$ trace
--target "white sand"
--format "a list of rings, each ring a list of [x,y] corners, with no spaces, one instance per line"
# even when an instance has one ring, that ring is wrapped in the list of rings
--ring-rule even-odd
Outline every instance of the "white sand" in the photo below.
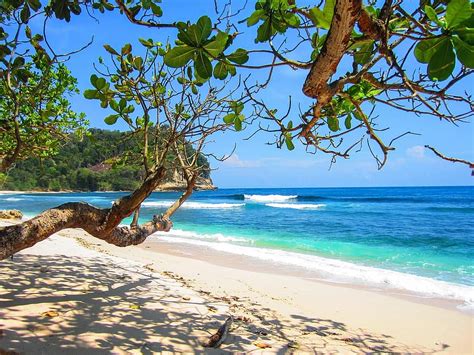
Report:
[[[245,270],[232,267],[232,259],[209,262],[182,255],[162,244],[163,252],[151,251],[149,242],[140,247],[116,248],[89,236],[81,231],[68,229],[15,256],[13,260],[0,261],[0,349],[31,353],[149,353],[167,351],[202,352],[201,340],[216,330],[229,314],[244,320],[235,320],[229,337],[219,350],[238,352],[256,351],[262,343],[271,346],[265,352],[297,351],[302,353],[311,352],[365,353],[370,352],[439,352],[459,354],[473,354],[473,316],[426,301],[396,297],[385,293],[328,284],[298,277]],[[48,310],[56,311],[51,318],[41,315]]]

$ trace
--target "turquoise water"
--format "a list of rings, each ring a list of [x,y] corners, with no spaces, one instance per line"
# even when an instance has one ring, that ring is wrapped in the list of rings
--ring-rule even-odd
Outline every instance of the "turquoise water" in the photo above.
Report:
[[[474,286],[474,228],[474,187],[407,187],[402,188],[315,188],[293,189],[221,189],[216,191],[196,192],[192,197],[173,217],[174,229],[170,234],[160,234],[159,238],[178,243],[196,244],[225,252],[244,254],[263,259],[314,269],[323,274],[358,275],[363,274],[366,281],[374,280],[380,275],[384,275],[379,282],[401,284],[412,281],[412,289],[422,279],[391,280],[399,275],[412,275],[461,286]],[[18,208],[28,216],[32,216],[45,209],[69,201],[85,201],[101,207],[109,207],[112,201],[124,193],[21,194],[0,196],[0,208]],[[145,220],[165,210],[179,194],[171,193],[155,193],[143,204],[141,219]]]

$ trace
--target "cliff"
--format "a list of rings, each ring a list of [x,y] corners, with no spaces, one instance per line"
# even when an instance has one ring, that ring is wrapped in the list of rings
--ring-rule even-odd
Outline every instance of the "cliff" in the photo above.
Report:
[[[186,189],[186,183],[183,177],[175,170],[173,177],[164,183],[159,185],[156,191],[181,191]],[[207,178],[199,177],[195,186],[194,190],[215,190],[218,188],[212,184],[214,183],[211,178]]]

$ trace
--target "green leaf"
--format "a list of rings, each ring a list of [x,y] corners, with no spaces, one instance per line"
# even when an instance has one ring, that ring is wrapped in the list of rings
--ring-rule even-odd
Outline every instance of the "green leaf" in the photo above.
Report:
[[[194,63],[194,67],[198,74],[202,79],[208,79],[211,77],[212,73],[212,66],[210,61],[207,56],[206,56],[202,50],[200,50],[199,52],[198,50]]]
[[[163,14],[163,12],[160,6],[156,5],[153,1],[150,5],[151,5],[151,7],[153,14],[159,17],[161,17]]]
[[[440,21],[436,12],[431,6],[427,5],[425,5],[424,9],[425,13],[431,21],[435,22],[437,25],[441,27],[445,27],[444,23],[443,23]]]
[[[214,58],[218,57],[223,51],[226,45],[228,39],[228,35],[224,32],[220,32],[216,35],[215,39],[204,46],[204,49]]]
[[[232,113],[225,115],[223,119],[226,124],[230,124],[233,123],[236,118],[237,115],[233,113]]]
[[[195,50],[195,48],[190,47],[186,45],[182,46],[178,46],[170,50],[164,57],[164,61],[166,65],[176,68],[181,67],[187,64],[193,57]]]
[[[243,111],[244,107],[244,104],[242,102],[234,101],[230,104],[231,109],[237,114],[239,114]]]
[[[36,12],[37,11],[41,8],[41,4],[39,0],[28,0],[28,3],[32,9]]]
[[[219,62],[214,68],[213,74],[215,78],[223,80],[227,77],[228,73],[225,63],[221,62]]]
[[[135,57],[133,63],[134,67],[138,70],[141,70],[143,65],[143,60],[140,56],[136,56],[138,57]]]
[[[258,27],[257,34],[257,42],[265,42],[270,39],[273,33],[273,31],[271,23],[269,19],[267,18],[263,23],[263,24]]]
[[[454,69],[455,65],[455,55],[453,50],[453,46],[450,40],[446,39],[443,43],[434,54],[431,58],[428,67],[428,75],[431,80],[435,80],[442,81],[448,78],[451,74]]]
[[[191,25],[188,29],[183,31],[188,38],[192,41],[195,46],[199,46],[208,38],[211,33],[212,29],[212,24],[210,18],[207,16],[201,16],[195,25]]]
[[[313,22],[317,27],[325,29],[329,29],[331,24],[332,18],[334,14],[335,0],[327,0],[322,11],[317,7],[312,8],[309,13],[311,18]]]
[[[293,151],[295,147],[292,141],[292,139],[290,135],[287,135],[285,138],[285,142],[288,150]]]
[[[95,99],[97,96],[97,92],[98,94],[97,90],[93,90],[89,89],[90,90],[85,90],[84,95],[85,98],[88,99]]]
[[[457,29],[452,32],[457,35],[458,35],[460,39],[470,45],[474,45],[474,28],[464,27],[460,27],[462,28],[455,28]]]
[[[469,68],[474,68],[474,46],[470,45],[467,43],[463,41],[456,36],[452,37],[457,56],[460,62],[465,66]]]
[[[265,13],[265,11],[263,10],[257,10],[253,12],[249,18],[247,18],[247,26],[249,27],[255,25],[261,18]]]
[[[129,54],[130,53],[131,53],[132,48],[131,44],[126,44],[122,47],[121,52],[121,54],[124,56]]]
[[[348,113],[345,120],[345,125],[346,129],[351,129],[351,125],[352,115],[349,113]]]
[[[445,42],[450,41],[445,37],[439,37],[441,38],[436,38],[424,40],[420,41],[416,46],[414,52],[416,58],[419,62],[424,63],[428,63],[434,54],[439,48],[443,46]]]
[[[20,18],[22,22],[23,23],[27,23],[29,21],[30,15],[30,10],[28,6],[28,5],[25,4],[21,12],[20,13]]]
[[[147,39],[139,38],[139,42],[144,46],[148,48],[153,47],[154,45],[153,40],[151,39],[145,40]]]
[[[103,78],[98,78],[96,81],[95,85],[94,85],[98,90],[102,90],[106,85],[106,80]]]
[[[336,132],[339,130],[339,121],[336,117],[332,116],[328,118],[327,121],[328,126],[331,131]]]
[[[104,47],[106,51],[113,55],[119,55],[119,53],[109,45],[106,44],[102,47]]]
[[[233,62],[233,63],[240,64],[240,65],[244,64],[249,60],[249,56],[247,51],[245,49],[239,48],[233,53],[227,56],[227,59]]]
[[[240,117],[235,117],[234,123],[234,127],[236,131],[241,131],[242,129],[242,121],[238,118]]]
[[[104,120],[104,122],[109,125],[112,125],[116,123],[119,117],[119,115],[117,114],[107,116]]]
[[[470,3],[470,0],[450,0],[447,7],[445,18],[448,28],[453,28],[460,24],[471,17],[472,11]]]
[[[354,61],[359,64],[363,65],[367,63],[371,60],[374,49],[374,41],[370,42],[362,45],[358,51],[354,54]]]

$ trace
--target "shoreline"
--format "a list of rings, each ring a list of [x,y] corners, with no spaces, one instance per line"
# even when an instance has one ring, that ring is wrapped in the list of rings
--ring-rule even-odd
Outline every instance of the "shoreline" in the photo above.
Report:
[[[465,304],[460,300],[451,299],[423,294],[404,289],[391,288],[380,285],[376,285],[364,284],[349,280],[339,281],[322,276],[315,271],[296,266],[262,260],[248,255],[241,255],[218,251],[209,247],[185,244],[159,240],[159,236],[151,236],[142,244],[137,246],[137,248],[151,251],[158,254],[165,254],[183,258],[190,258],[208,263],[217,266],[236,269],[246,272],[252,271],[253,272],[298,278],[313,282],[320,283],[330,286],[339,287],[371,292],[388,295],[405,300],[426,305],[431,305],[473,316],[474,312],[472,305],[468,307],[463,307]],[[469,286],[457,284],[449,284],[456,286]],[[382,271],[391,271],[387,269],[376,269]],[[405,274],[411,276],[417,276],[412,274]],[[268,249],[272,250],[281,251],[276,249]],[[439,281],[434,279],[428,279],[435,281]],[[171,230],[168,234],[172,234]]]
[[[57,306],[59,301],[69,304],[77,298],[67,293],[84,284],[95,283],[99,289],[113,276],[107,274],[133,266],[132,278],[154,269],[151,280],[162,283],[174,281],[180,287],[171,290],[178,300],[199,297],[204,310],[198,317],[188,312],[177,317],[182,321],[174,331],[165,332],[163,328],[153,326],[155,338],[149,333],[132,337],[139,344],[150,344],[154,351],[204,351],[197,339],[204,334],[215,331],[229,313],[245,321],[235,321],[236,326],[222,346],[222,351],[249,351],[258,350],[257,342],[269,345],[268,352],[295,350],[294,346],[302,352],[310,351],[355,353],[366,352],[441,352],[461,354],[472,353],[473,317],[440,304],[394,295],[388,292],[371,290],[279,273],[275,268],[272,273],[264,272],[254,263],[221,255],[221,259],[197,249],[194,253],[155,241],[148,241],[138,247],[119,248],[105,243],[79,230],[66,230],[20,253],[18,258],[33,258],[33,254],[41,256],[41,266],[58,268],[60,279],[40,273],[40,277],[32,287],[33,304],[25,309],[17,298],[12,298],[8,307],[1,307],[7,297],[0,287],[0,313],[4,313],[0,328],[5,327],[5,321],[13,328],[5,328],[6,337],[0,337],[0,350],[12,339],[14,328],[19,335],[30,334],[25,346],[51,345],[65,340],[57,340],[46,319],[42,324],[49,329],[50,338],[33,336],[26,330],[31,324],[13,320],[30,319],[18,316],[32,311],[32,307],[44,307],[34,300],[36,287],[47,285],[56,288],[57,283],[66,282],[62,273],[71,275],[73,286],[55,291],[66,294],[64,298],[58,299],[53,296],[50,305]],[[108,314],[124,314],[120,322],[106,328],[102,325],[111,323],[101,312],[87,330],[87,348],[100,348],[104,344],[91,340],[93,335],[115,344],[114,352],[128,352],[126,339],[136,331],[124,329],[132,324],[149,329],[140,320],[160,312],[170,316],[171,303],[162,303],[158,306],[150,306],[163,298],[162,294],[151,297],[148,291],[146,301],[135,318],[123,307],[116,310],[107,303],[111,300],[100,295],[100,307],[92,308],[95,313],[109,308]],[[26,268],[17,278],[34,272],[29,269],[35,262],[25,264],[5,261],[0,266]],[[80,332],[76,329],[84,323],[71,321],[72,328],[65,327],[62,336],[67,339],[69,333]],[[99,259],[102,266],[81,268],[82,263],[89,261],[91,257]],[[83,305],[85,312],[74,316],[92,319],[90,308]],[[69,346],[85,346],[85,339],[80,340],[71,338]],[[188,324],[198,327],[200,336]],[[153,289],[153,292],[169,292],[164,289]],[[53,255],[67,255],[57,260]],[[97,300],[86,292],[88,299]],[[123,332],[125,339],[116,338]],[[162,344],[174,344],[165,349]],[[204,319],[211,323],[201,324]],[[246,266],[244,271],[238,266]]]

